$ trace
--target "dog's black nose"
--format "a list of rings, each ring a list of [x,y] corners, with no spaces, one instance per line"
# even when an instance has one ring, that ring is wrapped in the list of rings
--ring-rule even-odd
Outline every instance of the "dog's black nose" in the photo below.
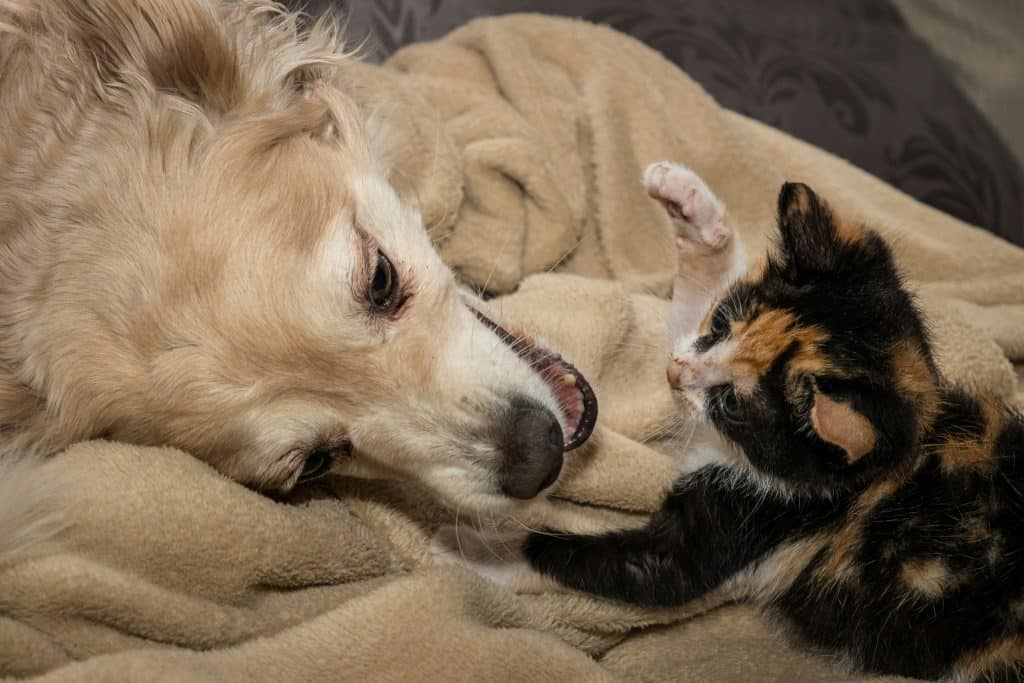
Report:
[[[505,444],[504,462],[501,471],[503,492],[512,498],[527,499],[535,497],[540,491],[554,483],[560,472],[563,461],[563,434],[560,424],[552,413],[538,404],[528,401],[514,401],[510,416],[510,428]]]

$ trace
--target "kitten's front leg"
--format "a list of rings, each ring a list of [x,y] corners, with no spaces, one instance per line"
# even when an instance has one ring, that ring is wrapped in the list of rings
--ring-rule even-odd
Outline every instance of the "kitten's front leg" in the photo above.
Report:
[[[644,186],[649,195],[663,205],[675,228],[678,264],[668,328],[669,341],[673,342],[678,336],[692,334],[720,290],[741,274],[746,265],[746,258],[740,238],[724,221],[725,210],[723,205],[698,175],[683,165],[671,162],[660,162],[649,166],[644,173]]]
[[[768,499],[757,491],[735,486],[723,468],[711,464],[680,481],[645,528],[598,535],[532,533],[523,545],[523,555],[534,569],[566,586],[631,603],[652,606],[675,606],[705,597],[718,590],[732,591],[727,582],[776,545],[787,535],[792,521],[788,504]]]
[[[704,591],[689,580],[682,551],[678,529],[660,528],[656,521],[646,528],[598,535],[581,535],[550,533],[532,533],[523,546],[523,554],[534,569],[566,586],[587,592],[635,604],[654,606],[677,606],[699,595]]]

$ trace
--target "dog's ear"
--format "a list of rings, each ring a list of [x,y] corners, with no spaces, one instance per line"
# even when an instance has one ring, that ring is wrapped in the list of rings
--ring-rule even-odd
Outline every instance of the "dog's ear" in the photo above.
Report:
[[[58,49],[68,49],[80,63],[93,66],[96,90],[114,99],[154,92],[179,97],[197,106],[212,121],[229,112],[244,110],[249,121],[263,128],[270,145],[298,132],[328,141],[341,140],[350,145],[362,135],[355,108],[335,87],[335,71],[349,56],[341,49],[340,26],[330,12],[311,26],[302,26],[300,16],[270,1],[214,2],[191,0],[54,0],[48,3],[31,0],[0,0],[0,37],[27,42],[37,35],[60,36]]]
[[[141,76],[157,90],[178,95],[212,113],[229,111],[241,100],[244,90],[237,47],[227,36],[210,4],[179,0],[63,0],[60,4],[69,39],[82,47],[97,66],[103,87],[116,86],[130,77]]]

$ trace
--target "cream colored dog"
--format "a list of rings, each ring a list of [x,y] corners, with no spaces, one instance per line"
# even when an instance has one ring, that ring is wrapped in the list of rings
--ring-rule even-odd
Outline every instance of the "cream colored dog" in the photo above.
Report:
[[[351,474],[416,478],[444,501],[467,509],[501,511],[536,496],[559,476],[563,452],[587,440],[596,419],[596,401],[584,378],[562,357],[487,317],[481,303],[463,295],[429,241],[417,212],[398,199],[376,154],[363,115],[345,94],[344,56],[328,23],[302,34],[294,16],[263,0],[0,0],[0,458],[54,453],[74,442],[94,438],[177,446],[255,489],[282,492],[333,467]]]

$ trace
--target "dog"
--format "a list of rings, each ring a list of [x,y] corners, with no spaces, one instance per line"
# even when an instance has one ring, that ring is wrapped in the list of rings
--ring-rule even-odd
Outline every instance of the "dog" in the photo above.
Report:
[[[417,211],[398,197],[378,153],[372,119],[345,94],[345,66],[350,60],[332,23],[324,19],[305,30],[299,17],[265,0],[0,0],[0,373],[0,459],[51,455],[80,440],[99,439],[178,447],[252,489],[280,494],[329,470],[357,476],[413,478],[448,506],[499,513],[535,498],[557,480],[565,452],[587,441],[596,421],[597,401],[585,377],[557,352],[488,313],[486,304],[462,290],[429,241]]]

